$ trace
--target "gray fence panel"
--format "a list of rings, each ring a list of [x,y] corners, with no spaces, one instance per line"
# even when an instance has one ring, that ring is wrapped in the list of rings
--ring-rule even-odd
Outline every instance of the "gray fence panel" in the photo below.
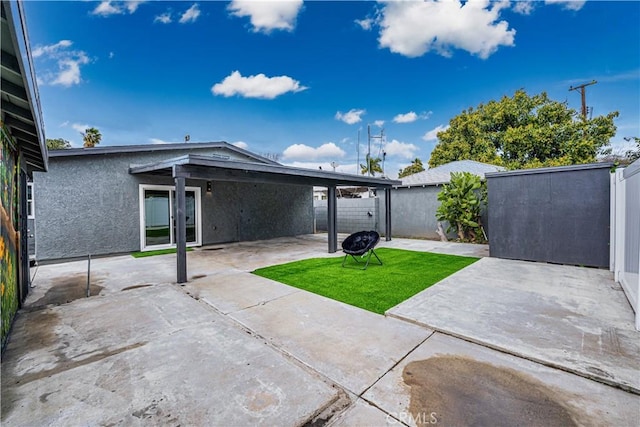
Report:
[[[487,174],[488,190],[488,223],[491,231],[490,242],[490,255],[495,257],[609,268],[610,184],[610,164],[585,165]]]
[[[374,230],[379,231],[380,225],[384,223],[379,221],[379,199],[375,198],[349,199],[347,198],[337,198],[337,232],[349,234],[359,231],[367,230]],[[327,231],[327,200],[314,200],[314,205],[315,231]]]

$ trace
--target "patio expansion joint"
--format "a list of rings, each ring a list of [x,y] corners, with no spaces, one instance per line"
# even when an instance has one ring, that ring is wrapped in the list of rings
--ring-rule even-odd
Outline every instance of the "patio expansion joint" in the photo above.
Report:
[[[201,298],[197,299],[183,287],[178,285],[179,290],[187,296],[202,304],[210,310],[220,315],[227,321],[234,326],[260,341],[264,344],[284,357],[290,362],[301,368],[305,371],[316,377],[332,388],[338,390],[339,393],[347,393],[356,394],[315,369],[310,365],[301,360],[283,348],[280,347],[264,336],[232,316],[230,314],[236,313],[243,310],[233,312],[225,313],[220,310],[205,299]],[[297,290],[293,292],[273,299],[269,301],[272,301],[301,291]],[[319,412],[325,411],[328,407],[323,407],[313,416],[317,416]],[[264,304],[257,304],[250,307],[260,306]],[[334,400],[329,406],[333,405],[335,402]]]
[[[356,401],[352,402],[352,404],[345,408],[342,412],[345,412],[349,408],[353,406],[360,400],[386,414],[387,419],[392,418],[398,425],[409,426],[396,416],[375,403],[375,402],[364,397],[364,394],[377,384],[380,380],[388,374],[406,359],[413,352],[435,334],[435,330],[426,337],[417,344],[388,369],[383,373],[370,385],[364,389],[361,393],[356,395]]]
[[[433,330],[431,333],[412,348],[405,354],[394,363],[390,368],[385,371],[370,385],[363,390],[357,397],[360,398],[372,405],[377,407],[377,406],[362,396],[366,393],[366,392],[376,385],[381,379],[394,369],[400,364],[412,353],[436,333]]]
[[[282,295],[266,300],[264,300],[252,305],[244,307],[238,310],[227,313],[228,314],[233,313],[237,313],[253,308],[263,306],[271,302],[273,302],[292,295],[301,292],[301,290],[293,288],[289,293]]]
[[[450,331],[434,326],[419,322],[415,320],[391,313],[388,313],[387,315],[407,322],[431,329],[436,332],[474,344],[478,345],[506,354],[513,356],[554,369],[560,370],[592,381],[636,395],[640,395],[640,389],[613,381],[610,381],[600,377],[576,370],[571,369],[554,362],[538,358],[515,351],[477,339]]]

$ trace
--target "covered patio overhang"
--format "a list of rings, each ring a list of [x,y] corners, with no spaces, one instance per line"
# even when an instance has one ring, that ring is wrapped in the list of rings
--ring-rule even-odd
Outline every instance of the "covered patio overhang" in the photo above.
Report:
[[[391,187],[401,185],[400,181],[374,177],[362,176],[318,170],[305,169],[276,164],[258,163],[229,160],[208,156],[189,154],[184,156],[155,163],[130,167],[129,172],[136,175],[143,174],[172,177],[175,183],[176,193],[176,235],[177,257],[177,283],[187,282],[186,249],[186,202],[185,183],[186,179],[209,181],[222,181],[312,186],[322,186],[328,189],[327,199],[328,241],[328,250],[330,254],[337,251],[337,196],[336,187],[341,186],[361,186],[385,190],[385,239],[391,241]]]

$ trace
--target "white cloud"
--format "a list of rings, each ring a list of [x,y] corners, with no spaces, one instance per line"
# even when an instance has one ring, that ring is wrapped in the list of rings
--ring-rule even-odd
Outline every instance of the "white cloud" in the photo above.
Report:
[[[200,16],[201,12],[197,3],[194,3],[193,5],[182,14],[178,22],[182,24],[187,23],[191,23],[195,22],[198,18]]]
[[[345,156],[346,152],[332,142],[328,142],[316,148],[311,147],[304,144],[294,144],[286,148],[283,153],[283,159],[292,160],[303,160],[307,161],[321,159],[326,159],[341,158]]]
[[[355,20],[355,23],[359,25],[362,29],[368,31],[372,29],[373,25],[376,21],[371,18],[364,18],[366,19],[359,20]]]
[[[71,46],[73,42],[69,40],[62,40],[57,43],[49,45],[41,46],[37,46],[32,52],[32,57],[36,58],[40,57],[44,55],[53,56],[57,54],[60,50],[65,49]]]
[[[72,129],[76,130],[78,132],[83,133],[87,130],[86,129],[93,127],[93,126],[86,124],[72,123],[74,124],[71,124]]]
[[[438,125],[437,127],[427,132],[423,135],[422,139],[426,141],[430,141],[437,140],[437,135],[439,132],[447,130],[450,127],[447,125]]]
[[[516,1],[514,6],[513,8],[514,12],[524,15],[530,15],[534,9],[534,5],[533,1],[527,1],[523,0],[521,1]]]
[[[254,32],[261,32],[268,33],[274,30],[292,31],[295,27],[297,17],[303,5],[303,0],[266,1],[244,0],[232,0],[228,7],[232,15],[239,17],[249,17]]]
[[[153,22],[159,22],[164,24],[168,24],[172,22],[171,12],[165,12],[165,13],[155,16]]]
[[[58,62],[59,72],[55,78],[49,82],[52,85],[59,85],[67,87],[81,83],[81,74],[80,65],[88,64],[89,60],[86,55],[82,55],[74,59],[63,59]]]
[[[396,123],[410,123],[415,121],[418,119],[418,115],[415,112],[411,111],[410,112],[403,114],[399,114],[394,117],[393,120]]]
[[[374,125],[380,128],[382,128],[384,125],[385,121],[383,120],[377,120],[373,122]]]
[[[429,118],[433,114],[432,111],[424,112],[418,114],[413,111],[403,114],[398,114],[393,118],[393,122],[398,123],[409,123],[414,122],[419,119],[424,120]]]
[[[226,97],[237,95],[248,98],[273,99],[288,92],[299,92],[308,89],[307,87],[300,85],[300,82],[287,76],[268,77],[261,73],[261,74],[243,77],[238,70],[234,71],[221,82],[214,85],[211,90],[214,95],[222,95]]]
[[[115,57],[115,53],[113,52],[109,52],[108,58],[111,59],[113,59]]]
[[[47,65],[41,65],[40,69],[44,70],[38,77],[38,83],[42,85],[59,85],[68,87],[73,85],[78,84],[82,81],[81,74],[81,66],[92,62],[84,51],[68,49],[74,44],[69,40],[62,40],[57,43],[51,45],[37,46],[32,53],[33,58],[42,62],[51,61],[49,67],[57,66],[57,71],[51,71]]]
[[[92,14],[104,16],[107,16],[115,14],[122,14],[122,9],[115,5],[111,1],[107,0],[99,3],[97,7],[92,11]]]
[[[149,142],[156,145],[166,144],[170,144],[174,142],[166,141],[161,139],[155,138],[149,138]]]
[[[584,0],[545,0],[545,4],[555,4],[559,5],[563,7],[563,9],[569,10],[576,11],[580,10],[584,5],[586,1]]]
[[[394,139],[390,142],[387,142],[384,146],[384,150],[388,156],[396,156],[411,159],[415,157],[415,152],[419,150],[417,146],[413,144],[401,142]]]
[[[361,117],[362,115],[366,114],[366,110],[362,109],[352,109],[345,113],[338,111],[335,116],[335,119],[340,120],[346,123],[351,125],[359,122],[362,120]]]
[[[138,9],[139,5],[145,2],[140,0],[121,1],[103,0],[96,7],[91,13],[95,15],[99,15],[105,17],[112,15],[121,14],[127,13],[132,14]]]
[[[242,141],[238,141],[231,144],[232,145],[242,149],[246,150],[248,149],[248,145],[246,142]]]
[[[380,19],[378,23],[380,27],[379,40],[380,47],[389,49],[393,52],[409,57],[418,57],[432,50],[445,57],[451,56],[454,48],[461,49],[485,59],[495,52],[501,46],[514,46],[515,29],[508,29],[509,24],[505,21],[498,21],[501,9],[507,6],[509,2],[492,2],[488,0],[468,1],[463,4],[458,0],[444,1],[425,0],[427,1],[391,1],[386,3],[381,11]]]
[[[145,3],[145,1],[143,0],[130,0],[132,1],[127,1],[125,2],[126,6],[126,8],[130,14],[134,13],[138,8],[140,4]]]

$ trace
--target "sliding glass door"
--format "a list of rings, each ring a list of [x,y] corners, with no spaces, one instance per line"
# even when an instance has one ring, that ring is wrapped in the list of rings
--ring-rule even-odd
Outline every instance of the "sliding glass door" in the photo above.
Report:
[[[148,250],[175,247],[176,225],[176,215],[175,188],[171,186],[140,185],[141,236],[141,250]],[[201,244],[200,209],[200,187],[186,187],[186,238],[188,246],[196,246]]]

